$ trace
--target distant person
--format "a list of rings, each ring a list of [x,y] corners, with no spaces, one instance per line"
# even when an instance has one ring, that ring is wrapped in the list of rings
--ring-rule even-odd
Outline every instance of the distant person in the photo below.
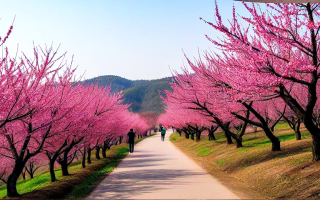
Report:
[[[165,137],[166,131],[165,127],[161,127],[161,139],[163,142]]]
[[[130,129],[130,132],[128,132],[127,137],[128,137],[129,151],[131,153],[133,153],[134,149],[134,142],[135,136],[135,132],[133,132],[133,129]]]

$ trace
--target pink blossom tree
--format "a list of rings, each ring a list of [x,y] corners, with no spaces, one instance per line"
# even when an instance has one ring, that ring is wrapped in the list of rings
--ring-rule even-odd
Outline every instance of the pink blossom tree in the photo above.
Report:
[[[224,77],[229,77],[229,84],[234,88],[247,94],[256,93],[255,98],[263,99],[270,98],[279,97],[286,103],[299,119],[304,119],[305,126],[312,136],[313,142],[312,148],[314,161],[320,160],[320,128],[315,124],[314,113],[318,95],[317,90],[319,75],[319,32],[320,26],[319,19],[319,5],[309,3],[305,4],[284,4],[268,5],[267,11],[262,11],[253,3],[251,7],[246,4],[244,4],[247,9],[251,14],[251,18],[240,17],[253,28],[251,33],[249,27],[242,27],[233,10],[233,18],[230,22],[229,28],[223,24],[217,7],[216,10],[216,24],[204,21],[220,32],[226,37],[218,42],[208,37],[208,39],[224,51],[223,56],[215,55],[213,59],[208,60],[213,61],[215,65],[225,66]],[[290,89],[293,83],[307,88],[307,101],[305,106],[301,105]]]
[[[14,197],[19,195],[16,189],[16,182],[29,159],[37,155],[42,151],[45,141],[49,137],[53,122],[61,119],[62,115],[58,111],[61,105],[53,103],[55,99],[61,97],[61,91],[55,92],[56,88],[55,86],[60,84],[55,80],[70,80],[73,72],[67,69],[63,75],[58,75],[58,71],[66,64],[54,65],[57,61],[56,54],[51,48],[44,50],[40,48],[41,54],[38,54],[39,50],[35,47],[34,52],[35,57],[32,62],[25,55],[21,62],[9,60],[8,54],[0,66],[1,76],[5,78],[2,83],[2,103],[1,114],[0,137],[4,140],[1,153],[2,158],[12,160],[5,163],[11,162],[8,174],[7,182],[7,191],[8,197]]]

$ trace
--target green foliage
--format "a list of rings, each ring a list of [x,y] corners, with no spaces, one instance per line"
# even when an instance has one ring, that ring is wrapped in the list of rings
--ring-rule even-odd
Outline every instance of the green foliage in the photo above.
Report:
[[[101,76],[94,79],[90,79],[84,82],[86,84],[90,84],[94,82],[99,84],[101,86],[107,86],[111,85],[111,92],[118,92],[123,90],[124,103],[131,103],[131,106],[128,108],[133,112],[146,112],[150,111],[158,113],[164,113],[164,105],[159,93],[159,90],[172,90],[168,83],[166,78],[154,80],[129,80],[121,77],[108,75],[110,76]]]

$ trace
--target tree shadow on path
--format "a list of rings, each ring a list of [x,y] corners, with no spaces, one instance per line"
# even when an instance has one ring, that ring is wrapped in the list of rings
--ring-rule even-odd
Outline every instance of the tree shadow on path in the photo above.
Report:
[[[106,180],[100,184],[104,187],[98,187],[92,197],[97,198],[123,199],[125,199],[140,193],[145,193],[154,191],[158,189],[163,189],[165,185],[165,187],[170,187],[170,185],[174,185],[176,183],[182,184],[178,179],[188,176],[192,181],[192,176],[202,175],[204,173],[197,173],[186,170],[159,169],[150,169],[146,170],[139,170],[120,172],[115,173],[107,178]]]

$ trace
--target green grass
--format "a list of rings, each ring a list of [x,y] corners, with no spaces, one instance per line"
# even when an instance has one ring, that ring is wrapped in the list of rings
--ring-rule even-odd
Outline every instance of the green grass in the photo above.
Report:
[[[312,162],[312,154],[311,150],[312,140],[311,136],[303,125],[301,127],[302,140],[296,141],[295,133],[287,124],[281,123],[275,128],[274,135],[281,141],[281,151],[271,152],[272,144],[261,129],[256,132],[247,132],[243,137],[243,147],[237,149],[235,144],[228,145],[224,134],[220,132],[215,134],[217,141],[209,141],[208,136],[202,135],[200,141],[196,142],[183,137],[179,138],[175,138],[174,144],[189,156],[195,160],[211,174],[217,176],[226,181],[235,180],[234,186],[237,186],[239,180],[251,189],[257,191],[263,197],[254,197],[251,199],[261,199],[268,198],[275,199],[279,198],[290,199],[304,199],[312,197],[318,197],[319,190],[316,186],[320,184],[320,168],[318,162]],[[310,191],[309,188],[315,188]],[[242,189],[238,191],[246,191]],[[227,173],[228,178],[225,178]]]
[[[170,136],[169,140],[173,142],[177,140],[180,136],[179,133],[176,132],[174,133]]]
[[[121,161],[127,154],[129,152],[129,148],[126,146],[127,147],[120,148],[119,151],[113,159],[103,168],[102,169],[95,172],[84,181],[72,190],[72,191],[65,197],[69,199],[78,198],[84,198],[90,194],[95,188],[96,187],[91,187],[89,186],[96,184],[94,183],[101,182],[99,181],[114,170]],[[136,144],[145,138],[141,138],[136,140],[135,141],[135,145]],[[146,137],[151,137],[149,136],[148,136]]]
[[[238,148],[238,151],[240,151],[244,152],[252,148],[253,147],[264,147],[270,145],[271,145],[271,141],[267,138],[266,137],[260,138],[255,138],[251,137],[253,138],[247,138],[243,139],[243,148]],[[295,134],[294,132],[290,133],[289,133],[278,135],[275,136],[282,142],[293,140],[295,140],[296,139]],[[307,132],[303,132],[301,133],[302,139],[310,138],[310,134]]]
[[[99,177],[104,176],[108,174],[113,171],[113,169],[117,167],[117,166],[123,158],[127,155],[128,151],[128,148],[121,148],[120,150],[112,160],[111,162],[107,164],[104,168],[95,172],[79,185],[70,192],[70,194],[65,198],[81,198],[86,196],[91,193],[94,189],[94,187],[89,187],[98,180],[99,180]]]
[[[92,175],[88,177],[88,179],[81,183],[73,190],[71,192],[68,198],[79,198],[83,196],[81,195],[86,195],[92,191],[85,188],[89,185],[97,181],[97,177],[105,175],[111,172],[125,156],[129,151],[128,147],[125,143],[123,146],[112,146],[111,152],[116,151],[115,156],[110,160],[103,159],[99,160],[95,160],[95,151],[92,152],[92,157],[93,164],[103,162],[107,164],[103,169],[95,171]],[[29,177],[26,177],[26,180],[20,179],[17,182],[17,189],[18,193],[22,195],[33,191],[37,191],[40,193],[42,188],[48,187],[51,183],[50,172],[44,172],[44,173],[36,175],[33,179],[29,179]],[[81,163],[81,159],[70,164],[69,169],[70,174],[76,174],[77,172],[81,172],[82,168]],[[55,171],[56,177],[58,181],[54,183],[59,185],[59,180],[63,180],[72,179],[72,176],[62,177],[62,173],[60,168],[56,168]],[[0,200],[6,197],[7,193],[5,183],[0,186]],[[146,137],[135,140],[135,143],[138,143]],[[106,153],[108,154],[109,149]]]
[[[201,146],[197,148],[196,151],[197,152],[199,156],[205,156],[211,153],[213,150],[212,148],[209,148]]]
[[[42,186],[48,182],[50,182],[50,175],[49,173],[45,173],[45,174],[40,175],[33,178],[34,179],[19,180],[17,183],[17,189],[20,194],[26,193],[31,191]],[[0,188],[0,199],[6,197],[7,193],[6,189],[6,185],[5,185],[1,187]],[[60,176],[61,174],[61,170],[60,170],[56,172],[57,176]]]
[[[220,166],[225,166],[226,165],[226,161],[223,159],[220,160],[215,163]]]
[[[282,123],[278,123],[275,127],[275,129],[289,129],[290,128],[289,124],[285,122],[280,122]]]

